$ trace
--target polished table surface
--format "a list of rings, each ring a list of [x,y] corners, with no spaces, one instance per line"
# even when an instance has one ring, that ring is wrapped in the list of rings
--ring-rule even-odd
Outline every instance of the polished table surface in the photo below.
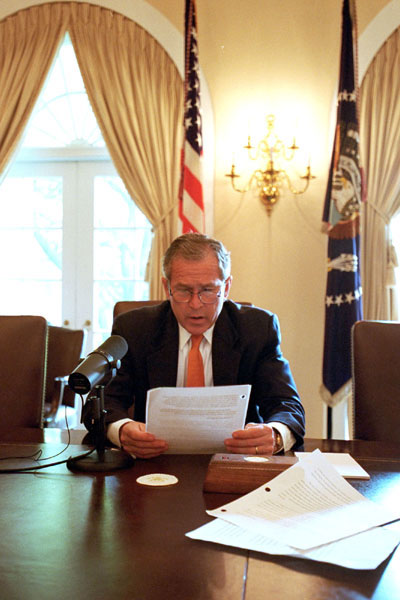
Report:
[[[183,534],[211,520],[205,511],[233,499],[232,495],[203,493],[202,488],[210,455],[165,455],[146,461],[137,460],[132,467],[111,473],[73,473],[63,464],[32,472],[0,474],[0,598],[6,600],[89,599],[192,600],[203,599],[256,600],[265,598],[314,600],[331,599],[384,599],[400,597],[400,548],[374,571],[357,571],[289,557],[277,557],[190,539]],[[400,497],[400,445],[354,441],[306,440],[305,451],[319,448],[324,451],[350,452],[371,475],[370,481],[352,480],[352,485],[369,498],[387,506],[397,505]],[[63,448],[66,432],[47,430],[43,432],[21,432],[0,445],[0,456],[27,456],[40,447],[44,456],[51,456]],[[178,476],[178,485],[162,488],[143,487],[135,481],[139,475],[156,472],[167,473]],[[66,455],[82,452],[82,432],[72,432],[73,445],[67,450]],[[1,461],[0,467],[5,468],[9,462]],[[63,459],[61,454],[54,461]]]

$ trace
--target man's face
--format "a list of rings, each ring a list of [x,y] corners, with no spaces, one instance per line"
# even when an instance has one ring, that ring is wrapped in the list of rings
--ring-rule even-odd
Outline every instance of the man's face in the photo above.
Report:
[[[172,310],[179,323],[191,334],[202,334],[215,323],[222,309],[224,300],[228,295],[231,283],[231,276],[224,282],[221,278],[217,260],[212,251],[202,260],[186,260],[180,257],[174,258],[171,264],[171,279],[169,283],[167,279],[162,280],[165,291],[170,300]],[[183,303],[176,302],[173,296],[169,296],[169,285],[173,295],[178,290],[189,290],[193,292],[200,292],[204,290],[210,290],[221,291],[221,296],[217,298],[214,304],[203,304],[197,294],[193,294],[189,302]]]

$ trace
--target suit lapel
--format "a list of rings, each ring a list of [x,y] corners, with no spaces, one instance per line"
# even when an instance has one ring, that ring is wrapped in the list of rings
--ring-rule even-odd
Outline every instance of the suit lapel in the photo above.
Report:
[[[238,373],[241,356],[238,345],[239,337],[237,332],[224,307],[219,316],[215,325],[212,346],[213,380],[215,385],[233,385],[238,383]]]
[[[161,324],[159,332],[155,337],[152,343],[154,351],[147,356],[147,369],[150,388],[161,387],[176,387],[179,339],[178,326],[172,311],[168,311],[165,322]]]

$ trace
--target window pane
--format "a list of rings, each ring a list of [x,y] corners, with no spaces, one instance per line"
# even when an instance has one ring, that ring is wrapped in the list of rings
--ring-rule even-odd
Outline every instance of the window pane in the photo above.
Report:
[[[62,256],[62,231],[37,229],[35,230],[19,230],[3,231],[0,237],[0,252],[3,257],[7,256],[9,259],[0,261],[0,277],[21,278],[29,280],[37,279],[50,280],[61,280]]]
[[[62,242],[62,223],[63,219],[62,196],[62,179],[58,177],[7,177],[0,188],[0,254],[8,259],[0,261],[0,277],[3,291],[0,302],[0,310],[5,314],[35,314],[42,315],[53,323],[59,323],[61,319]]]
[[[95,250],[94,259],[94,279],[105,279],[109,280],[118,279],[134,279],[132,280],[144,279],[148,254],[149,252],[151,240],[151,234],[149,230],[129,230],[95,230],[94,235],[94,246]]]
[[[59,325],[62,317],[61,312],[61,281],[56,282],[46,281],[48,282],[27,280],[12,280],[2,279],[2,285],[7,292],[6,294],[0,294],[0,314],[19,315],[23,314],[36,315],[40,315],[44,317],[52,324]]]
[[[97,176],[95,179],[95,200],[96,204],[94,222],[94,227],[142,227],[150,230],[152,225],[131,199],[122,181],[122,179],[116,176]]]
[[[1,213],[0,228],[50,227],[55,228],[62,227],[63,210],[62,201],[62,177],[6,177],[0,188],[0,209]]]
[[[112,326],[113,309],[116,302],[126,299],[136,299],[134,300],[148,299],[148,284],[144,282],[121,281],[107,282],[94,282],[93,319],[93,330],[104,333],[104,339],[110,335]]]
[[[94,335],[101,335],[104,340],[111,332],[113,307],[117,301],[131,299],[147,299],[149,291],[148,283],[144,281],[152,237],[151,224],[136,206],[126,191],[122,181],[118,176],[96,176],[94,186],[94,253],[93,262],[94,274],[93,329]]]

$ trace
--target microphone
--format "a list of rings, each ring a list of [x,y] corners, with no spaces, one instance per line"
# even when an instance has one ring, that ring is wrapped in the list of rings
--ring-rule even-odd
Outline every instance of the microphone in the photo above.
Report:
[[[128,350],[128,345],[125,339],[118,335],[112,335],[95,350],[89,353],[87,357],[79,364],[69,376],[68,381],[69,387],[75,392],[81,394],[87,394],[96,385],[113,369],[118,369],[120,366],[120,360],[124,357]]]
[[[67,460],[67,466],[71,471],[92,472],[106,472],[133,466],[133,458],[123,450],[116,450],[106,447],[106,430],[104,402],[104,385],[96,385],[108,374],[115,376],[117,370],[120,366],[120,361],[128,351],[128,345],[125,339],[118,335],[112,335],[95,350],[88,354],[87,358],[81,362],[69,376],[68,385],[73,391],[82,394],[90,392],[94,386],[95,390],[89,396],[85,405],[88,409],[87,414],[91,424],[88,428],[94,439],[96,454],[88,453],[79,456],[71,457]]]

